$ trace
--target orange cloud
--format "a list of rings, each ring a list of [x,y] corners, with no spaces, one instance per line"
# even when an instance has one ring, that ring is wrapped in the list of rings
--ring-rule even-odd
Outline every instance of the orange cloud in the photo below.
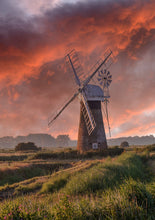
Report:
[[[110,89],[111,97],[111,127],[115,130],[114,135],[118,136],[124,134],[143,134],[142,118],[146,117],[142,112],[147,111],[151,112],[155,108],[152,104],[154,101],[154,84],[155,80],[153,55],[155,51],[155,19],[154,14],[155,2],[152,0],[143,2],[134,0],[125,2],[121,1],[114,1],[106,2],[97,0],[93,1],[79,2],[75,4],[64,5],[56,8],[50,8],[43,13],[32,17],[28,17],[15,9],[10,11],[10,17],[4,16],[1,22],[0,37],[0,80],[1,90],[0,99],[2,116],[8,114],[8,120],[3,120],[1,130],[6,130],[0,135],[25,134],[32,132],[42,132],[46,131],[47,122],[45,118],[66,100],[75,90],[75,83],[72,75],[64,71],[63,59],[67,47],[74,47],[80,54],[81,62],[85,71],[91,68],[96,62],[105,49],[110,47],[117,56],[117,62],[110,68],[113,75],[113,82]],[[70,133],[71,137],[76,137],[79,113],[78,102],[76,100],[74,105],[66,110],[52,129],[53,134],[64,133]],[[155,133],[153,124],[145,122],[147,131],[151,133]],[[14,113],[14,117],[10,116]],[[67,123],[63,122],[67,119]]]

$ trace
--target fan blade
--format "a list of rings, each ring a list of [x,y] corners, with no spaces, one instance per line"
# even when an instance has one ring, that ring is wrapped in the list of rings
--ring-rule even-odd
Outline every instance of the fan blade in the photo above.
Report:
[[[57,118],[64,110],[78,95],[79,93],[79,91],[75,93],[71,98],[61,109],[55,116],[56,117],[54,117],[49,121],[48,126],[50,127],[53,121],[57,119]]]
[[[99,72],[98,74],[99,78],[100,76],[101,78],[103,73]]]
[[[83,91],[82,93],[82,110],[83,114],[87,129],[89,135],[91,134],[96,126],[96,124],[92,113],[90,109],[85,95]]]
[[[97,78],[98,82],[99,81],[103,80],[101,78]]]

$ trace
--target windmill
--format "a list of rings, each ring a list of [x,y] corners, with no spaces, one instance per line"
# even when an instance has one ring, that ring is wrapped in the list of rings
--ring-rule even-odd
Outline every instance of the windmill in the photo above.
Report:
[[[112,54],[111,50],[106,53],[104,59],[100,59],[94,66],[91,70],[87,77],[86,76],[83,71],[79,61],[78,56],[75,50],[73,50],[66,55],[67,64],[71,67],[72,71],[74,74],[75,81],[77,86],[77,90],[70,99],[58,112],[55,116],[49,119],[48,127],[52,125],[52,124],[67,107],[77,96],[80,100],[80,118],[79,123],[78,140],[77,147],[78,151],[82,152],[93,149],[102,149],[107,148],[107,144],[102,114],[101,107],[101,102],[105,103],[106,109],[105,113],[108,123],[108,127],[109,125],[107,105],[108,101],[110,97],[108,88],[112,80],[112,76],[107,69],[102,69],[103,66],[107,65],[108,61],[109,61]]]

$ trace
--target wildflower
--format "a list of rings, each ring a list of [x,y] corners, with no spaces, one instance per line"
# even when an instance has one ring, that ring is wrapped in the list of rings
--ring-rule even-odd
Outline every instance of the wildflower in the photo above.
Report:
[[[4,219],[7,219],[6,215],[5,217],[4,215]]]

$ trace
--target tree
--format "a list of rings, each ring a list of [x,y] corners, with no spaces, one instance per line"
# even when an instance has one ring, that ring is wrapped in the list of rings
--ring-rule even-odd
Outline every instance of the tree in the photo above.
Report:
[[[40,149],[32,142],[27,142],[29,143],[19,143],[19,144],[15,146],[15,151],[26,151],[31,150],[36,151]]]
[[[69,135],[58,135],[56,139],[57,145],[57,146],[61,147],[65,147],[69,145],[69,141],[70,141]]]
[[[129,143],[127,141],[123,141],[120,146],[123,147],[129,147]]]

